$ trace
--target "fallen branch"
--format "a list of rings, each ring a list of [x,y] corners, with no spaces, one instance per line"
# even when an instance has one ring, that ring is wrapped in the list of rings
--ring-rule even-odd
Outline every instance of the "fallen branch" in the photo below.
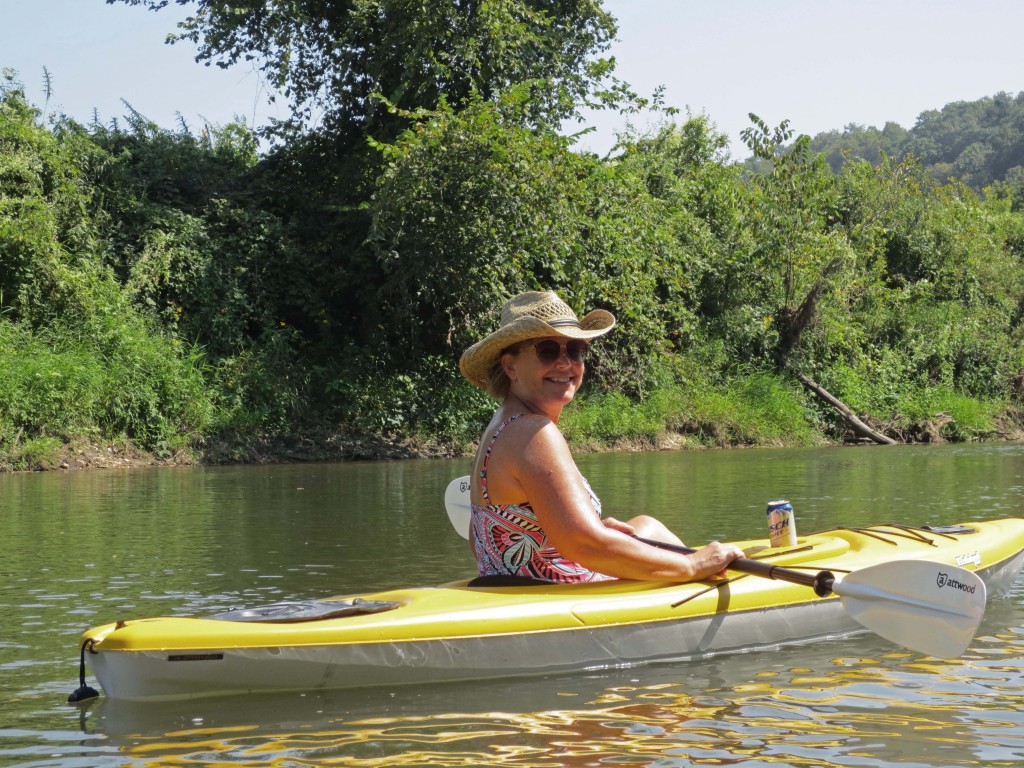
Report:
[[[866,437],[878,444],[889,445],[897,444],[897,441],[874,430],[853,413],[851,409],[814,381],[802,373],[794,371],[795,376],[812,392],[835,409],[857,435]]]

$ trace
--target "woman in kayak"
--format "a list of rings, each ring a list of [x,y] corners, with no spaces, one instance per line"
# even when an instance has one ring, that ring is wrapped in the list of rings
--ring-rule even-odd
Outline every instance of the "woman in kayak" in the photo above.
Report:
[[[689,555],[659,549],[636,540],[634,535],[680,545],[681,541],[658,520],[644,515],[624,522],[601,516],[601,504],[576,466],[557,423],[562,411],[582,385],[588,342],[612,330],[616,320],[607,310],[594,310],[581,319],[551,291],[522,293],[504,304],[498,330],[467,349],[460,360],[461,374],[502,402],[484,433],[474,464],[471,487],[471,538],[481,575],[515,575],[556,582],[580,582],[619,578],[686,582],[721,574],[731,560],[744,555],[737,546],[713,542]]]

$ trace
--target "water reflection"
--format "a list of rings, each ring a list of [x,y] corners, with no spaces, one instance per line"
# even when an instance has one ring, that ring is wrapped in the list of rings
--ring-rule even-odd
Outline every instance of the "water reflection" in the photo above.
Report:
[[[912,766],[1017,765],[1024,759],[1021,651],[1024,636],[1017,630],[983,639],[963,662],[942,662],[890,651],[883,643],[867,640],[832,644],[830,657],[823,648],[802,650],[802,665],[793,665],[793,655],[760,654],[715,660],[703,664],[626,670],[590,677],[368,692],[277,696],[278,721],[267,722],[268,700],[259,697],[141,707],[103,700],[93,711],[89,728],[107,734],[104,740],[82,746],[119,749],[119,757],[135,765],[224,765],[453,766],[756,765],[761,764],[841,766],[896,764]]]

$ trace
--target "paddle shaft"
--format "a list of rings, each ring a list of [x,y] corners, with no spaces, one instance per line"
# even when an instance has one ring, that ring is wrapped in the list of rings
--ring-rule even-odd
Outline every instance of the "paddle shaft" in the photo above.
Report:
[[[816,573],[805,573],[747,558],[737,558],[727,565],[728,569],[761,577],[788,582],[812,588],[818,596],[825,597],[832,593],[835,577],[830,571],[820,571]],[[697,551],[691,548],[645,538],[634,536],[637,540],[654,547],[684,554],[692,554]]]

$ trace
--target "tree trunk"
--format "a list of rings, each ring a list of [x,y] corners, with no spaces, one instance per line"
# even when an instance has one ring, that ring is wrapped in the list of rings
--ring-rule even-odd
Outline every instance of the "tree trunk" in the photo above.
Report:
[[[788,361],[790,352],[797,347],[804,331],[813,324],[816,318],[818,302],[829,286],[830,279],[842,266],[842,258],[836,257],[826,266],[807,294],[799,307],[794,310],[788,305],[778,311],[779,344],[775,354],[780,368],[789,370],[813,393],[834,408],[857,435],[869,439],[878,444],[895,445],[898,441],[874,430],[865,423],[847,406],[813,380],[792,368]]]
[[[886,445],[895,445],[897,441],[872,429],[852,412],[847,406],[810,378],[799,372],[794,371],[795,376],[812,392],[830,405],[837,411],[856,434],[870,439],[876,443]]]

